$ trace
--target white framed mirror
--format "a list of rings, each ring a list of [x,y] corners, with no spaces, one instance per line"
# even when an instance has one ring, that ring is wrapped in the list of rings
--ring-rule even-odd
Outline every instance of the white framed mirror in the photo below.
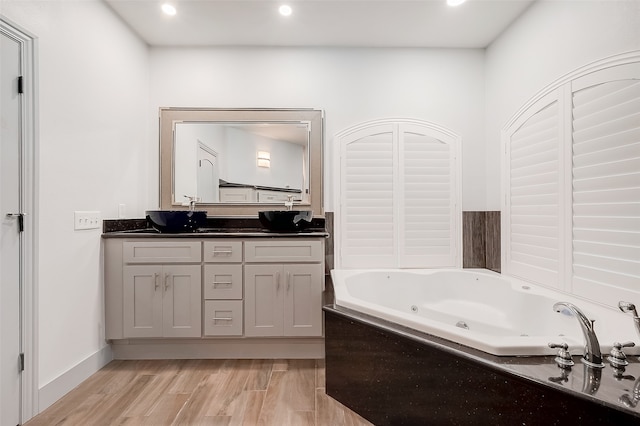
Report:
[[[314,216],[322,217],[324,213],[322,204],[323,196],[322,172],[323,112],[316,109],[222,109],[200,108],[160,108],[160,197],[162,209],[180,209],[189,201],[189,197],[195,197],[197,210],[206,210],[209,216],[255,216],[259,210],[276,210],[287,201],[293,201],[296,208],[314,211]]]

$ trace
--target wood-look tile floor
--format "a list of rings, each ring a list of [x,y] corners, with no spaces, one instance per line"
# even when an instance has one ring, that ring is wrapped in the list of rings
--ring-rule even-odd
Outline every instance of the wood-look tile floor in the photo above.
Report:
[[[120,360],[111,362],[43,412],[26,423],[25,426],[80,425],[86,426],[111,425],[282,425],[303,426],[307,425],[324,426],[356,425],[363,426],[371,424],[326,394],[324,360],[166,360],[124,361]]]

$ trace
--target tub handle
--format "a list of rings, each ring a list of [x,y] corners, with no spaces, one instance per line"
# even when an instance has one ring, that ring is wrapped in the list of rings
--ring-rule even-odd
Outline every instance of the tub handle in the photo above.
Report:
[[[548,343],[548,346],[553,349],[554,348],[559,348],[557,355],[554,360],[560,368],[565,369],[569,369],[575,364],[569,351],[567,343],[564,342],[559,344],[553,343]]]

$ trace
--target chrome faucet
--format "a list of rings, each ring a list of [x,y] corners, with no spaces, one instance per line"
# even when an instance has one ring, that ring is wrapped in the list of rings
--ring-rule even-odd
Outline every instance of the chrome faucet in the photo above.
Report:
[[[195,211],[195,208],[196,204],[199,200],[200,199],[196,196],[191,196],[185,195],[183,196],[189,200],[189,210],[191,211]]]
[[[640,317],[639,317],[634,304],[629,302],[619,301],[618,306],[621,311],[627,313],[632,313],[634,321],[637,334],[640,336]]]
[[[553,305],[554,311],[561,312],[565,308],[572,312],[573,316],[578,320],[584,335],[586,341],[585,350],[583,357],[583,363],[592,368],[603,368],[601,349],[594,328],[594,321],[588,319],[584,313],[576,306],[568,302],[558,302]]]
[[[292,195],[288,195],[287,197],[288,199],[284,204],[287,211],[291,211],[293,207],[293,197]]]

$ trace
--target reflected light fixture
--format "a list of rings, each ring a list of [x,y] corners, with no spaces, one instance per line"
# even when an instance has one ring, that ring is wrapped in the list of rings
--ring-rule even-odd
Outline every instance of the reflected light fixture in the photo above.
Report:
[[[177,15],[176,14],[177,12],[175,7],[171,4],[169,3],[165,3],[163,4],[162,4],[161,8],[164,14],[171,16]]]
[[[257,154],[257,166],[260,167],[266,168],[270,168],[270,153],[265,151],[258,151]]]
[[[290,16],[292,13],[292,8],[288,5],[281,5],[279,8],[279,13],[283,16]]]
[[[466,2],[466,0],[447,0],[447,5],[448,5],[453,7],[458,6]]]

